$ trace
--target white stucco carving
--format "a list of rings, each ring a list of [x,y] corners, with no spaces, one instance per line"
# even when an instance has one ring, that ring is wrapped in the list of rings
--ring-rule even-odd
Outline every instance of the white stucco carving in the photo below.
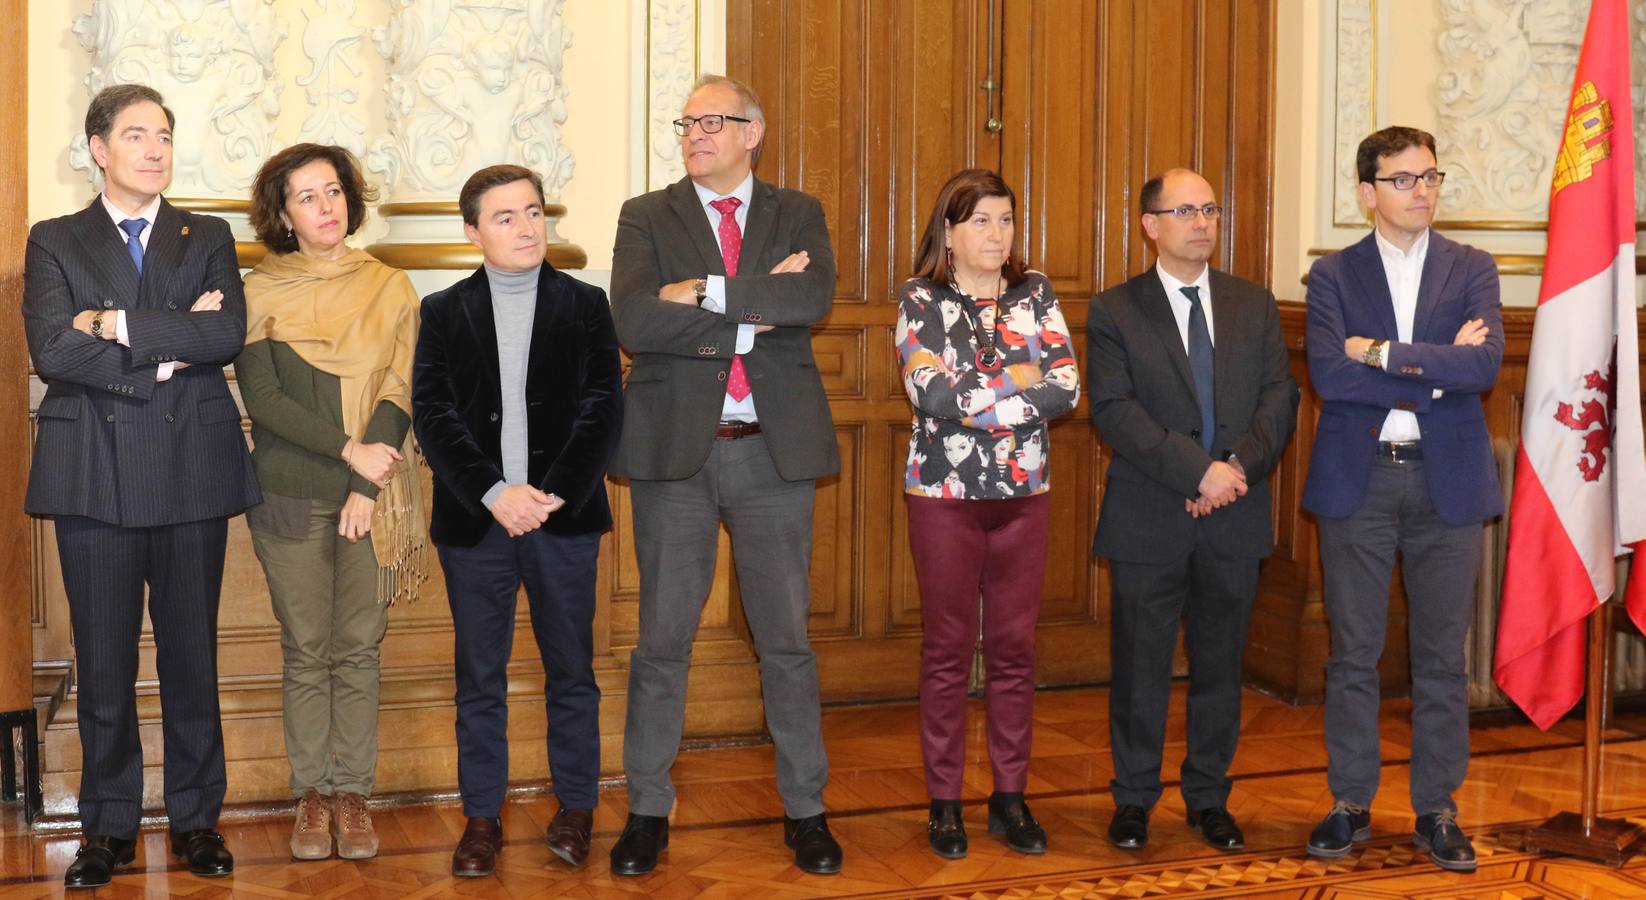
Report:
[[[342,146],[361,157],[366,151],[366,126],[352,108],[361,98],[356,86],[367,72],[357,58],[357,47],[367,30],[353,23],[356,6],[355,0],[306,0],[303,10],[305,21],[301,41],[302,50],[309,66],[308,71],[295,79],[311,111],[302,123],[299,134],[302,140]]]
[[[542,175],[546,194],[555,199],[572,174],[575,160],[561,139],[567,90],[562,81],[562,55],[571,42],[562,20],[564,0],[392,0],[397,5],[387,25],[373,30],[372,41],[386,64],[387,134],[371,142],[366,167],[381,174],[393,200],[454,199],[467,176],[480,167],[505,162],[528,166]]]
[[[678,117],[697,74],[696,43],[696,0],[651,0],[649,7],[649,26],[647,104],[647,189],[658,189],[678,180],[683,171],[679,143],[671,123]]]
[[[269,153],[283,85],[274,72],[274,52],[286,35],[286,22],[273,11],[272,0],[95,0],[90,14],[76,17],[72,30],[93,61],[85,81],[89,97],[109,84],[140,82],[158,89],[176,115],[173,180],[168,193],[174,196],[243,196],[258,166]],[[70,164],[96,182],[98,174],[83,134],[70,146]]]
[[[1356,187],[1355,153],[1361,139],[1374,128],[1373,104],[1375,93],[1375,14],[1373,0],[1338,0],[1337,25],[1333,174],[1332,188],[1333,208],[1333,225],[1362,227],[1367,220],[1359,202]]]

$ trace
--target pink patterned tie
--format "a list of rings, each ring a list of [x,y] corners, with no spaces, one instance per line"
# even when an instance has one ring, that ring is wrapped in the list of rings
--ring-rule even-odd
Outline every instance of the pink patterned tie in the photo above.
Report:
[[[712,201],[708,204],[722,215],[717,229],[726,277],[737,275],[742,236],[734,214],[743,201],[733,196]],[[741,402],[747,398],[751,392],[741,355],[734,356],[727,382],[727,393],[735,401]]]

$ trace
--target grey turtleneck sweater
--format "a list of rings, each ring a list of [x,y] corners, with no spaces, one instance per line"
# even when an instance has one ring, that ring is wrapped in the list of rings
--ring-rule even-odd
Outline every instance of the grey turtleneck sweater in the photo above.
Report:
[[[529,456],[526,387],[526,380],[540,269],[534,268],[524,272],[505,272],[486,264],[485,269],[490,287],[496,331],[502,404],[501,417],[501,445],[504,479],[491,487],[481,499],[489,510],[505,486],[528,483],[528,462]]]

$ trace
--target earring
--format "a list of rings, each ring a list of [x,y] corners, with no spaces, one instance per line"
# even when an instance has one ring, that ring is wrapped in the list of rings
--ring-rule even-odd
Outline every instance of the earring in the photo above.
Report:
[[[945,246],[945,255],[946,267],[949,272],[952,280],[954,268],[952,252],[952,248]]]

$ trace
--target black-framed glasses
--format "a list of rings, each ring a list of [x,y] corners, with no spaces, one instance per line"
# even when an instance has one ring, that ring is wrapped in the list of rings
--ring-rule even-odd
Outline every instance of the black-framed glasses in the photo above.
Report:
[[[715,134],[722,131],[727,120],[742,123],[751,123],[751,119],[737,116],[721,114],[708,114],[703,116],[685,117],[673,121],[672,124],[677,135],[684,137],[689,135],[694,124],[698,126],[706,134]]]
[[[1412,190],[1420,179],[1428,187],[1432,189],[1439,187],[1445,179],[1446,173],[1432,169],[1421,174],[1415,174],[1404,172],[1400,172],[1388,177],[1374,177],[1374,181],[1391,183],[1396,190],[1404,191]]]
[[[1192,221],[1197,214],[1202,215],[1209,220],[1216,220],[1220,218],[1223,208],[1216,204],[1208,204],[1201,206],[1196,206],[1189,204],[1183,204],[1173,208],[1145,210],[1148,214],[1163,215],[1171,215],[1182,221]]]

